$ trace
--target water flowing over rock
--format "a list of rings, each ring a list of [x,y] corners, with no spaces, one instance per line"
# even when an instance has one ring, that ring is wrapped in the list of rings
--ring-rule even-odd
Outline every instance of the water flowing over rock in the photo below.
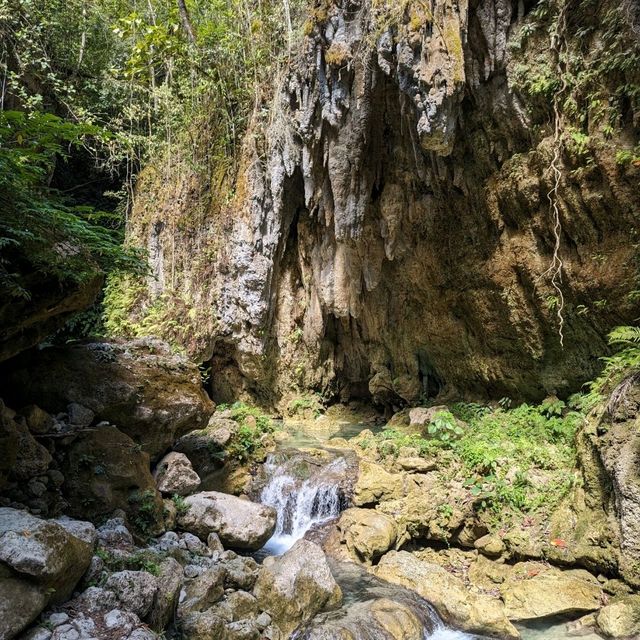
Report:
[[[264,504],[269,505],[277,510],[277,525],[273,536],[267,545],[267,550],[273,553],[281,553],[287,550],[313,527],[324,523],[337,517],[345,505],[345,488],[346,472],[349,466],[345,458],[339,457],[325,464],[318,463],[303,454],[279,461],[277,455],[272,455],[265,465],[265,471],[269,479],[261,492],[260,501]]]
[[[405,551],[392,551],[382,557],[374,572],[376,576],[393,583],[404,586],[415,591],[433,605],[445,621],[460,629],[471,633],[486,634],[502,638],[519,638],[520,634],[507,618],[504,605],[492,597],[475,594],[466,589],[462,581],[439,566],[422,561]]]

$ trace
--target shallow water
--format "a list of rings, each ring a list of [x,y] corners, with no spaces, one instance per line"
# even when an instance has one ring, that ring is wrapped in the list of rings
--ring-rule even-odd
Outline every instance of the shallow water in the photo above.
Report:
[[[281,428],[289,433],[290,437],[276,453],[271,455],[263,467],[267,478],[260,496],[260,501],[275,507],[278,512],[278,526],[274,535],[257,556],[282,555],[311,529],[336,518],[347,505],[341,492],[341,482],[350,471],[345,452],[328,448],[326,442],[333,438],[353,438],[366,428],[376,433],[384,427],[358,422],[345,422],[319,419],[302,423],[285,423]],[[299,640],[339,629],[349,629],[360,640],[377,640],[376,632],[362,624],[363,619],[353,615],[354,611],[372,601],[383,598],[395,601],[410,608],[423,624],[425,640],[482,640],[481,636],[470,635],[444,626],[434,609],[425,601],[412,591],[381,581],[356,564],[330,561],[332,571],[343,592],[344,600],[341,609],[316,616],[310,624],[295,636]],[[567,631],[566,620],[551,619],[528,625],[516,625],[524,640],[567,640],[572,637]],[[327,460],[310,460],[309,456],[298,449],[315,448],[329,453]],[[603,640],[597,633],[579,636],[584,640]]]

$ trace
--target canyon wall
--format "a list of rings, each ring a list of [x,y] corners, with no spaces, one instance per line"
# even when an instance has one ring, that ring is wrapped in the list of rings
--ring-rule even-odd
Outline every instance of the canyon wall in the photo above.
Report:
[[[635,42],[638,19],[632,3],[578,3],[578,10],[554,17],[521,0],[437,0],[429,2],[372,3],[368,0],[324,0],[311,8],[304,38],[288,69],[274,76],[273,101],[257,114],[246,136],[233,192],[222,194],[214,182],[184,169],[169,187],[159,168],[148,167],[140,179],[129,239],[147,247],[153,274],[138,290],[126,312],[138,320],[160,305],[187,311],[180,316],[180,341],[195,359],[212,361],[214,399],[228,400],[247,394],[274,403],[292,391],[314,390],[343,400],[360,396],[390,406],[434,396],[534,399],[573,392],[598,372],[609,329],[637,318],[638,162],[621,162],[620,150],[631,150],[638,142],[638,113],[626,98],[616,104],[616,122],[597,117],[590,103],[578,118],[567,107],[569,90],[559,82],[559,68],[577,51],[587,67],[609,52],[605,18],[622,10],[624,27],[616,27],[622,42]],[[613,105],[617,87],[630,79],[618,69],[596,79],[601,91],[590,98]],[[561,292],[552,286],[555,227],[560,231]],[[554,135],[554,101],[562,108],[560,137]],[[131,283],[119,283],[121,297]]]

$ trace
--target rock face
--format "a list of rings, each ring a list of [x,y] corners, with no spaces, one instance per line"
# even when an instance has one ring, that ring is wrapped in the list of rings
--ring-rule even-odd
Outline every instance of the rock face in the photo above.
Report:
[[[185,499],[186,512],[179,514],[177,520],[179,527],[196,535],[205,541],[211,532],[216,533],[224,545],[232,548],[257,550],[262,547],[274,532],[276,524],[276,513],[275,509],[230,495],[212,491],[195,494]]]
[[[625,579],[636,587],[640,587],[640,475],[637,464],[637,458],[640,447],[640,382],[634,377],[625,383],[623,393],[606,408],[595,409],[579,435],[578,444],[579,456],[585,484],[586,498],[592,511],[600,517],[599,527],[614,541],[614,551],[617,557],[617,568]]]
[[[167,494],[176,494],[182,496],[187,495],[196,491],[200,484],[200,478],[193,468],[188,458],[183,454],[172,451],[160,460],[154,472],[154,477],[158,490]]]
[[[62,284],[54,278],[43,278],[41,273],[37,271],[25,277],[33,295],[28,299],[2,295],[0,306],[0,362],[12,357],[29,348],[38,344],[64,326],[69,319],[78,313],[90,307],[100,292],[103,282],[102,276],[97,276],[79,284]]]
[[[131,238],[150,249],[152,271],[147,296],[133,312],[138,314],[158,296],[186,292],[195,303],[190,345],[199,359],[213,358],[213,393],[224,401],[245,390],[271,398],[295,385],[326,390],[344,398],[366,396],[385,404],[419,400],[420,395],[434,396],[445,387],[472,394],[540,399],[552,391],[562,394],[574,390],[598,371],[597,357],[607,352],[605,332],[638,316],[629,292],[634,288],[633,248],[628,233],[636,224],[638,166],[615,164],[616,149],[632,149],[638,134],[618,128],[608,143],[598,127],[591,127],[585,155],[567,142],[561,153],[560,219],[565,304],[564,349],[558,337],[557,296],[546,273],[553,260],[553,221],[547,196],[553,185],[551,166],[554,150],[550,91],[541,94],[532,78],[555,65],[546,22],[537,20],[533,2],[438,0],[429,15],[418,2],[401,11],[400,4],[355,2],[327,1],[309,22],[303,52],[273,99],[264,156],[249,139],[232,203],[198,208],[198,195],[211,192],[194,174],[184,173],[169,190],[150,168],[142,179],[130,226]],[[602,48],[605,15],[623,10],[623,3],[606,0],[590,13],[580,12],[574,24],[591,29],[587,39],[571,24],[567,44],[579,59],[595,62],[612,52]],[[630,47],[636,43],[637,16],[631,11],[619,18],[621,39]],[[635,120],[630,107],[615,115],[624,123]],[[178,219],[194,220],[184,232],[176,229]],[[605,74],[600,87],[612,85],[615,77]],[[207,259],[193,260],[193,246]]]
[[[35,403],[51,413],[66,411],[69,403],[76,403],[94,412],[96,421],[109,421],[141,445],[152,458],[167,450],[178,437],[190,430],[200,428],[206,424],[214,407],[202,389],[198,368],[183,357],[171,354],[169,346],[159,340],[140,339],[129,342],[93,343],[48,348],[24,354],[10,363],[3,372],[3,393],[12,399],[13,407]]]
[[[470,592],[459,578],[455,577],[440,566],[422,561],[405,551],[398,552],[392,551],[382,557],[374,571],[375,575],[389,582],[403,586],[415,591],[433,605],[445,621],[464,631],[503,638],[519,638],[520,634],[508,620],[504,606],[496,599]]]
[[[254,589],[254,594],[261,608],[268,612],[286,637],[299,625],[307,621],[324,608],[330,608],[339,605],[342,599],[342,593],[332,575],[323,552],[316,544],[300,539],[291,549],[282,556],[264,563],[259,573]]]

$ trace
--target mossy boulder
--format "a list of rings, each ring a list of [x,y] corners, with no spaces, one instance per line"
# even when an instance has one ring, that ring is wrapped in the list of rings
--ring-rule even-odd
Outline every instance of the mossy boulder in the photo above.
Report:
[[[105,426],[81,432],[67,450],[62,468],[65,478],[63,489],[71,515],[88,517],[94,519],[111,513],[117,509],[122,509],[128,514],[131,522],[141,534],[157,534],[163,531],[163,504],[150,471],[149,456],[128,436],[112,426]]]
[[[599,611],[596,618],[597,625],[601,632],[610,638],[623,638],[627,639],[638,638],[640,635],[640,595],[629,595],[615,598]]]
[[[177,438],[189,431],[205,426],[215,407],[203,390],[198,368],[183,356],[172,354],[168,345],[160,340],[145,338],[126,342],[98,342],[51,347],[24,354],[7,365],[3,373],[5,400],[19,406],[35,403],[51,413],[65,412],[69,404],[76,403],[92,411],[96,422],[107,421],[115,425],[139,444],[154,459],[170,447]]]

